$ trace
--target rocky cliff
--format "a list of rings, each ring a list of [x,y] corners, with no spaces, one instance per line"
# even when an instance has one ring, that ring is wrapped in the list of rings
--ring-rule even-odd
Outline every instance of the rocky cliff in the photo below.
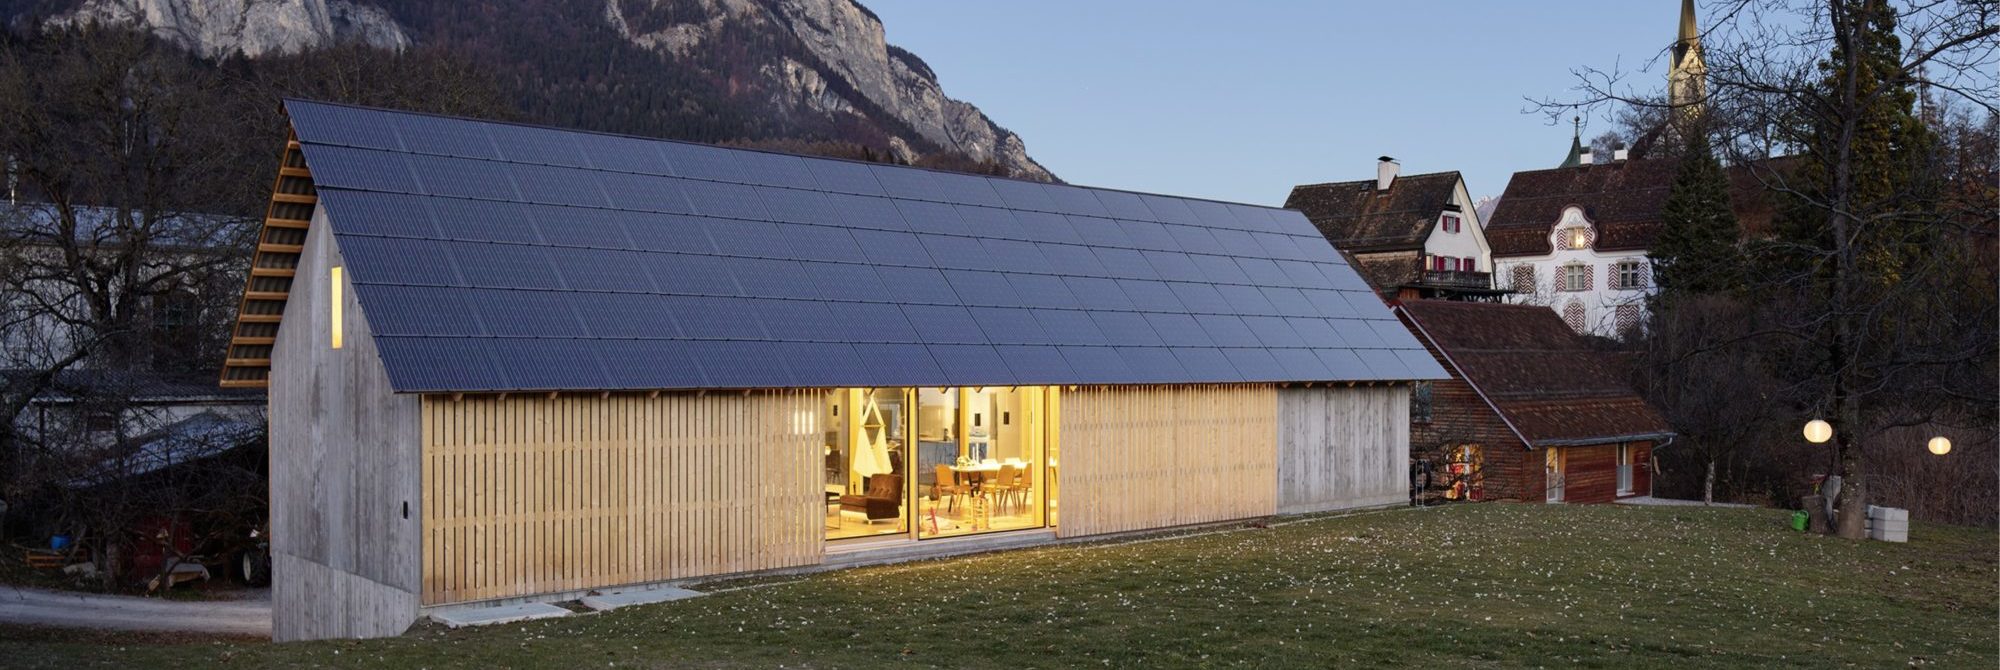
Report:
[[[252,57],[279,54],[291,54],[348,40],[384,49],[405,49],[411,42],[399,24],[379,7],[342,0],[87,0],[80,7],[51,19],[57,25],[87,23],[141,25],[204,56],[217,57],[238,53]]]
[[[974,105],[946,96],[933,71],[920,58],[888,43],[880,19],[854,0],[492,0],[479,7],[421,0],[87,0],[49,19],[54,24],[93,22],[139,25],[211,58],[236,53],[253,57],[293,54],[343,42],[397,50],[435,40],[482,55],[496,71],[523,72],[561,88],[556,78],[574,73],[547,74],[533,64],[559,59],[588,60],[576,50],[611,53],[630,48],[654,55],[664,72],[650,81],[665,87],[688,86],[691,71],[708,75],[698,91],[631,91],[632,86],[599,86],[613,94],[674,101],[674,109],[657,113],[704,119],[737,119],[738,138],[725,129],[686,139],[706,140],[795,138],[854,142],[909,162],[947,155],[996,166],[1018,177],[1049,180],[1054,176],[1030,157],[1021,138],[996,124]],[[652,119],[640,128],[570,112],[536,120],[624,132],[653,132],[690,124]],[[524,26],[520,23],[552,18],[585,26]],[[533,31],[560,38],[564,45],[537,44]],[[603,58],[605,69],[631,67],[616,55]],[[631,99],[605,101],[611,107],[628,107]],[[630,71],[605,73],[606,77],[632,78]],[[524,109],[557,106],[531,100]]]

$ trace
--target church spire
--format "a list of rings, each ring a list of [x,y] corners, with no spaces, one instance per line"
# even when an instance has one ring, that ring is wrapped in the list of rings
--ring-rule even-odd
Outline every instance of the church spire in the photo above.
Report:
[[[1699,31],[1696,25],[1694,0],[1683,0],[1678,38],[1678,43],[1691,44],[1697,43],[1699,39]]]
[[[1668,75],[1669,105],[1685,116],[1698,116],[1706,94],[1705,67],[1700,41],[1700,32],[1696,20],[1694,0],[1683,0],[1677,36],[1670,51],[1672,60]]]

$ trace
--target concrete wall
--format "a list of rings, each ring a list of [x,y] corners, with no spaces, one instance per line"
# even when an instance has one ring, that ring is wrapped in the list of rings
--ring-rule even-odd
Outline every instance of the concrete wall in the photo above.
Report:
[[[273,637],[277,640],[389,636],[403,633],[416,618],[421,587],[419,398],[394,395],[351,285],[343,290],[344,348],[332,350],[329,267],[344,264],[322,211],[315,214],[273,351],[270,384],[270,487],[273,570]]]
[[[1387,505],[1408,501],[1409,389],[1405,384],[1392,386],[1287,388],[1278,390],[1278,512],[1303,513]]]

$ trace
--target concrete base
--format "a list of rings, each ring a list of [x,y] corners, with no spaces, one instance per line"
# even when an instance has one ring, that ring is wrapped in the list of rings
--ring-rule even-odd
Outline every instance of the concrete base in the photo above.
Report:
[[[643,588],[622,590],[584,597],[580,601],[582,605],[596,611],[607,611],[626,606],[667,602],[706,595],[706,593],[675,587]]]
[[[451,628],[500,624],[532,620],[564,617],[573,614],[570,610],[544,603],[527,603],[505,606],[449,608],[429,612],[431,618]]]

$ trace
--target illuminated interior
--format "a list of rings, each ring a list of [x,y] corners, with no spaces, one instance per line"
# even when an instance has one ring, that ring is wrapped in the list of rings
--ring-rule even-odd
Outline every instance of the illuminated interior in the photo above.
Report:
[[[330,340],[332,350],[343,348],[344,328],[343,306],[344,298],[344,266],[332,266],[330,270],[329,294],[331,331]]]
[[[1055,518],[1056,442],[1048,408],[1054,390],[1050,386],[874,389],[838,389],[831,393],[825,413],[826,537],[830,540],[880,536],[901,536],[921,539],[1052,526]]]

